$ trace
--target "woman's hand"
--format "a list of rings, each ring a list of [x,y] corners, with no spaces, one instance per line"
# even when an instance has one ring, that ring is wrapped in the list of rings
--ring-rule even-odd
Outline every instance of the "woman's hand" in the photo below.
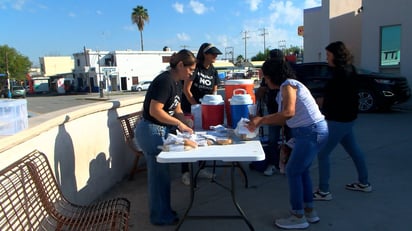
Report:
[[[186,132],[190,134],[193,134],[193,129],[189,127],[185,124],[181,122],[177,125],[177,129],[178,128],[180,132]]]
[[[250,121],[249,122],[246,126],[246,127],[250,132],[254,132],[260,125],[261,121],[263,117],[257,116],[253,116],[255,117],[250,117]]]

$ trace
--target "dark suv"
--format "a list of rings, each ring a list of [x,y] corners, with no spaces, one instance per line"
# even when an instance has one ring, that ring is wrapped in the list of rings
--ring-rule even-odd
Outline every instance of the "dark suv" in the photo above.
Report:
[[[383,111],[389,110],[392,105],[405,102],[411,97],[411,90],[405,77],[387,75],[364,70],[362,69],[358,69],[359,81],[359,112],[370,112],[378,110]],[[323,89],[327,81],[331,76],[330,70],[328,64],[325,62],[316,62],[312,63],[291,64],[297,76],[298,80],[305,84],[310,90],[315,98],[322,96]]]

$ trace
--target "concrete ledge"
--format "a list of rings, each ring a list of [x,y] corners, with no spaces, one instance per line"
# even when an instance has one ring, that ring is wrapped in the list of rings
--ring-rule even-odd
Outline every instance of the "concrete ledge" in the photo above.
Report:
[[[29,128],[14,135],[0,137],[0,170],[25,155],[36,149],[46,154],[64,194],[75,203],[87,204],[94,200],[126,176],[133,163],[134,155],[125,144],[120,124],[117,118],[122,115],[141,110],[143,97],[129,96],[65,109],[29,118]]]

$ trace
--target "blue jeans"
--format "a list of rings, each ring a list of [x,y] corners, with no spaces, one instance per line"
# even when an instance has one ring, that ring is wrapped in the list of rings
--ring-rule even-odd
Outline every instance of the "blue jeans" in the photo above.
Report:
[[[138,144],[144,154],[147,164],[148,187],[148,191],[150,215],[150,220],[152,224],[158,225],[171,224],[177,218],[176,214],[171,207],[171,182],[169,168],[169,164],[159,163],[156,160],[156,156],[162,151],[157,147],[163,145],[163,138],[166,138],[169,131],[168,127],[157,125],[143,119],[143,120],[139,122],[135,130],[135,137]]]
[[[292,150],[292,152],[286,166],[286,174],[288,178],[290,199],[293,214],[304,214],[304,208],[313,208],[313,188],[309,170],[312,163],[317,154],[327,141],[328,137],[328,127],[326,121],[324,120],[306,127],[290,128],[291,134],[295,140],[295,144]]]
[[[279,152],[278,143],[280,136],[281,126],[273,125],[269,125],[268,128],[268,148],[270,152],[266,154],[266,161],[268,165],[275,165],[278,169],[279,167]]]
[[[330,165],[330,155],[335,147],[340,143],[352,159],[356,167],[358,175],[358,181],[363,184],[368,184],[368,172],[363,152],[362,152],[355,139],[353,130],[354,122],[343,122],[327,121],[329,129],[329,136],[327,144],[321,150],[318,155],[319,175],[319,190],[323,192],[329,192]]]

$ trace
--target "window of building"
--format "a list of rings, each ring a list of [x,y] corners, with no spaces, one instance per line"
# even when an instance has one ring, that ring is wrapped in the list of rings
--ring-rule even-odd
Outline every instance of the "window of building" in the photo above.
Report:
[[[383,67],[393,67],[398,66],[400,65],[401,57],[400,49],[401,45],[401,26],[399,25],[396,25],[392,26],[385,26],[381,27],[381,37],[380,66]]]

